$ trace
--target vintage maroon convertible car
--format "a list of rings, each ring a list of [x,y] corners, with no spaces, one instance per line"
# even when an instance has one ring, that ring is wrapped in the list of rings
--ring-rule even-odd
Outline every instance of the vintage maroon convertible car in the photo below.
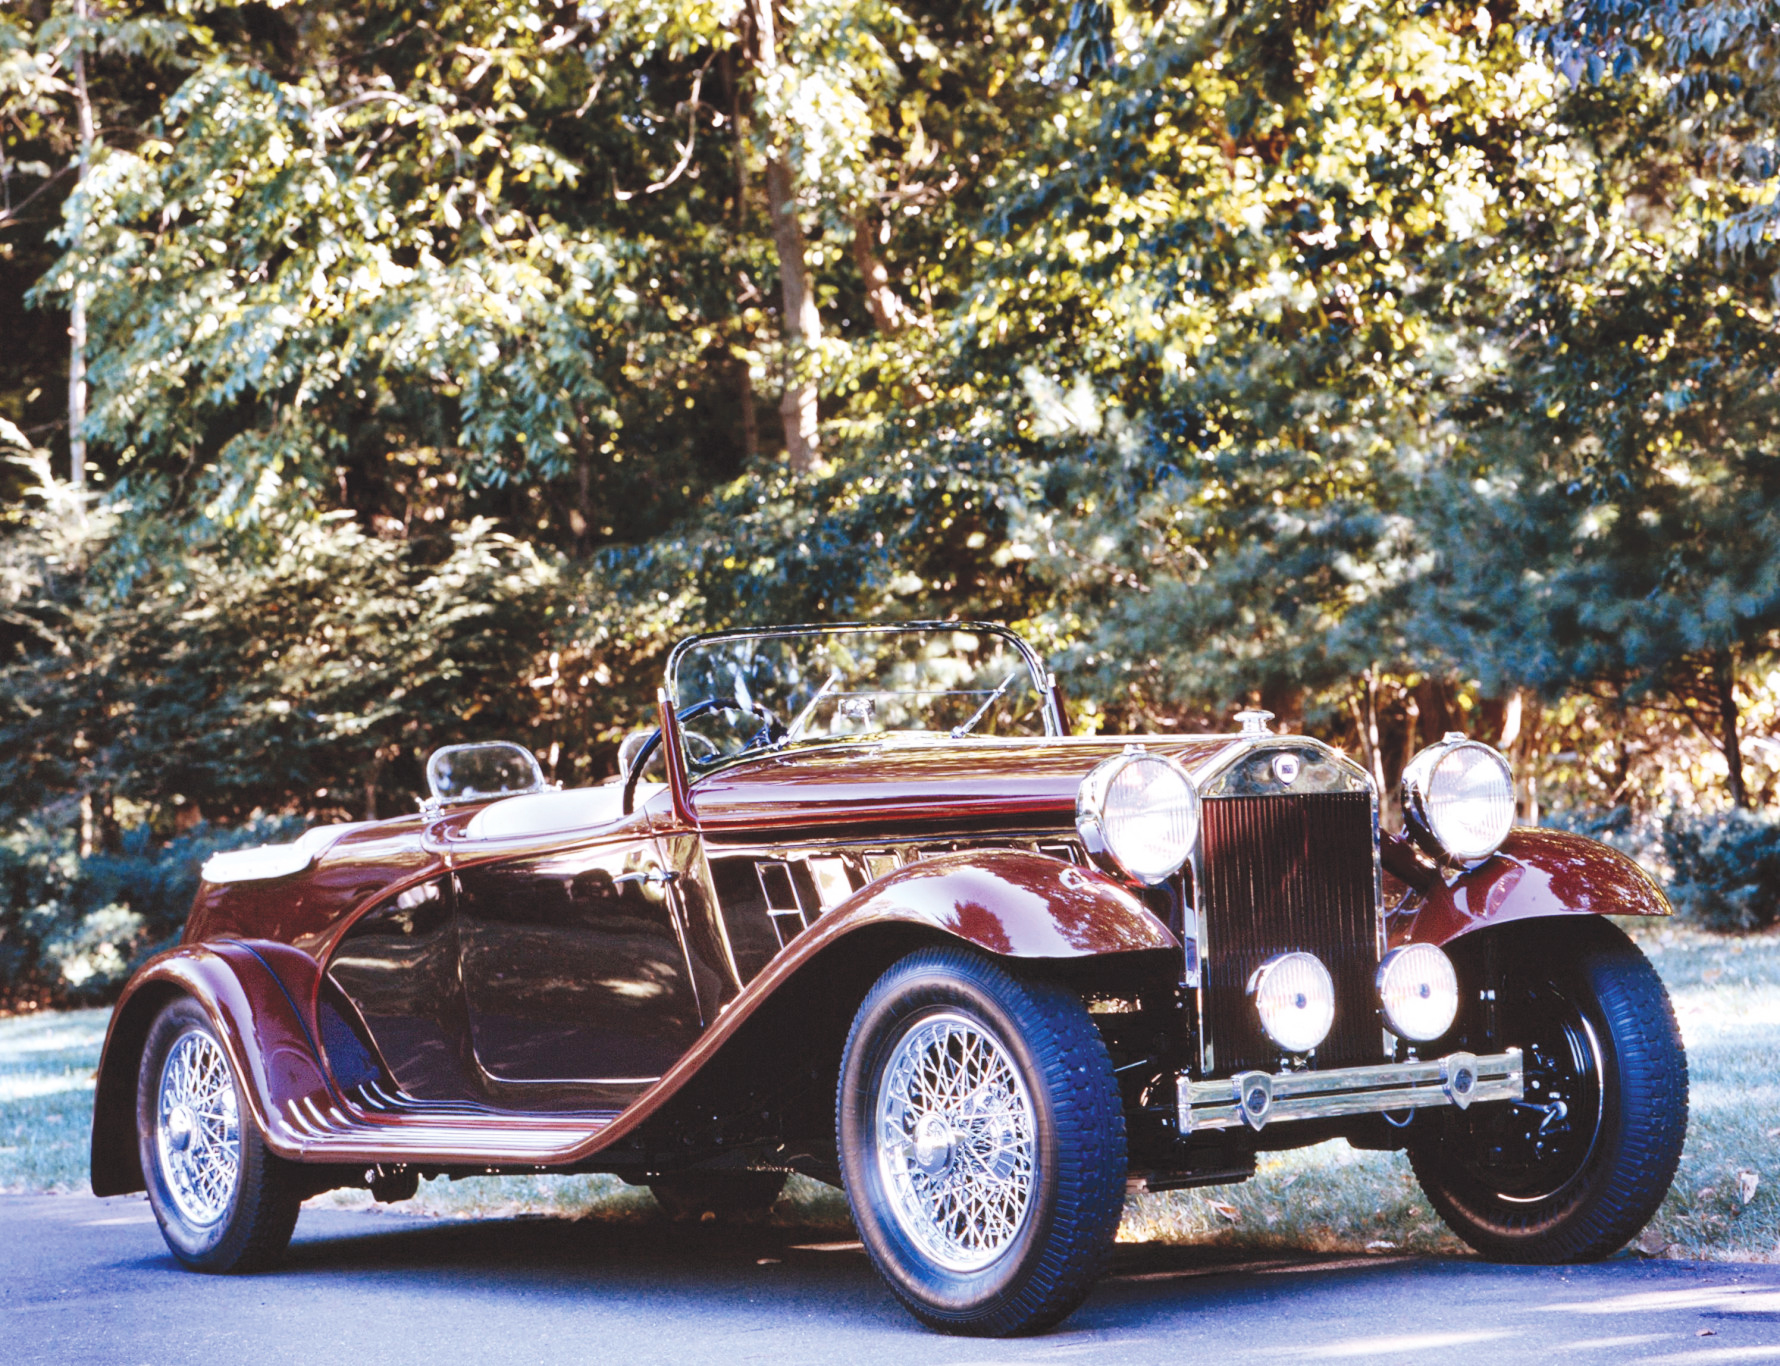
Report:
[[[514,744],[453,746],[428,762],[432,795],[412,818],[313,829],[295,842],[212,858],[181,945],[141,968],[115,1012],[97,1083],[91,1182],[100,1195],[146,1189],[172,1251],[194,1269],[241,1271],[276,1259],[308,1194],[355,1183],[400,1200],[427,1174],[603,1171],[652,1187],[668,1207],[768,1205],[793,1170],[844,1186],[865,1247],[897,1297],[925,1323],[947,1331],[1006,1334],[1053,1324],[1078,1304],[1106,1263],[1126,1192],[1244,1181],[1260,1153],[1342,1137],[1358,1147],[1402,1149],[1446,1223],[1487,1256],[1532,1262],[1599,1258],[1637,1234],[1669,1188],[1687,1127],[1686,1058],[1663,986],[1610,916],[1666,915],[1664,896],[1621,854],[1570,834],[1515,828],[1508,765],[1490,747],[1450,734],[1418,755],[1404,776],[1405,835],[1382,830],[1369,774],[1315,738],[1270,733],[1267,713],[1243,712],[1234,735],[1070,737],[1055,680],[1021,639],[992,626],[941,624],[729,632],[687,640],[672,653],[656,729],[626,745],[621,778],[588,790],[549,789],[530,753]]]

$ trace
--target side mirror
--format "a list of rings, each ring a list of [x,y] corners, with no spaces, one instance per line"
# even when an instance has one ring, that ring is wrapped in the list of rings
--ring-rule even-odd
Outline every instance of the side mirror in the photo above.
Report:
[[[431,797],[424,805],[429,809],[462,802],[540,792],[546,787],[543,771],[534,755],[524,746],[508,742],[488,742],[441,747],[430,756],[425,767]]]

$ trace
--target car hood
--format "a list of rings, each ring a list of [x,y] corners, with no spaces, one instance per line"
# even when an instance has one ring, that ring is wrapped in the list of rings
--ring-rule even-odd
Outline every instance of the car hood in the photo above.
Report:
[[[983,828],[1040,823],[1071,827],[1080,780],[1098,763],[1132,745],[1176,758],[1191,772],[1252,737],[1210,736],[1184,738],[1102,736],[1083,738],[929,740],[887,736],[870,742],[812,745],[733,763],[693,782],[690,799],[700,827],[709,833],[760,828],[826,828],[837,824]]]
[[[1255,744],[1254,736],[1041,738],[1025,740],[888,736],[861,743],[811,744],[735,762],[694,781],[690,798],[702,834],[717,841],[756,840],[761,833],[865,836],[881,833],[959,834],[1014,829],[1071,831],[1078,784],[1096,764],[1132,745],[1174,757],[1197,776],[1233,748]],[[290,871],[245,880],[201,883],[184,939],[270,938],[318,952],[338,931],[345,917],[399,889],[445,872],[453,846],[475,858],[514,852],[509,842],[458,844],[481,806],[465,806],[446,813],[332,827],[295,844],[261,851],[262,856],[290,853]],[[640,833],[668,818],[668,795],[662,790],[626,821]],[[587,832],[564,830],[541,837],[543,844],[585,838]]]

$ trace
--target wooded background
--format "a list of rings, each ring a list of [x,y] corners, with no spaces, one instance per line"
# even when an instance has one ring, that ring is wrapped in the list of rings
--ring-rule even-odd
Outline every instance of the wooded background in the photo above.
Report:
[[[221,0],[9,0],[0,11],[0,441],[0,998],[100,995],[178,924],[201,851],[315,821],[409,811],[434,745],[500,736],[530,743],[558,781],[596,782],[647,711],[667,647],[685,632],[748,622],[966,616],[1011,623],[1053,658],[1081,730],[1195,728],[1254,703],[1355,753],[1388,790],[1415,749],[1451,728],[1500,744],[1517,768],[1523,819],[1567,821],[1640,846],[1711,923],[1754,926],[1780,914],[1774,715],[1780,707],[1780,335],[1775,334],[1780,39],[1769,7],[1662,0],[1099,3],[704,0],[237,3]]]

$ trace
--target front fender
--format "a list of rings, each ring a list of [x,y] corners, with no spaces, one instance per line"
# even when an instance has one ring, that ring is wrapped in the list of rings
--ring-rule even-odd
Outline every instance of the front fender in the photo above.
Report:
[[[280,1117],[291,1102],[328,1097],[329,1089],[315,1046],[312,1024],[299,1014],[296,1002],[306,998],[303,968],[313,975],[314,962],[289,946],[226,941],[178,947],[147,962],[130,981],[112,1017],[97,1074],[91,1146],[91,1185],[97,1196],[121,1194],[144,1189],[136,1127],[136,1097],[143,1049],[153,1021],[168,1002],[182,995],[196,1000],[206,1012],[243,1085],[247,1106],[259,1131],[275,1154],[295,1158],[300,1150]]]
[[[817,1070],[837,1068],[854,1014],[873,980],[901,956],[926,944],[959,942],[1000,958],[1043,963],[1048,973],[1072,963],[1078,980],[1090,980],[1096,972],[1130,990],[1156,976],[1163,962],[1179,963],[1180,943],[1137,896],[1109,877],[1047,856],[1010,850],[953,854],[919,860],[883,877],[823,914],[756,975],[664,1077],[609,1127],[563,1160],[571,1162],[623,1141],[685,1094],[679,1110],[709,1115],[735,1099],[731,1091],[748,1092],[750,1078],[797,1075],[814,1059]],[[821,1125],[832,1124],[831,1090]]]
[[[1003,957],[1065,959],[1156,949],[1180,949],[1178,941],[1136,895],[1109,877],[1044,855],[1011,851],[948,854],[911,863],[875,882],[821,918],[817,928],[826,941],[874,924],[909,923],[930,927],[996,955]]]
[[[1527,827],[1513,830],[1497,854],[1448,884],[1439,878],[1407,913],[1393,918],[1391,945],[1419,942],[1441,945],[1485,927],[1527,919],[1572,915],[1665,916],[1673,913],[1667,898],[1651,876],[1630,857],[1602,843],[1569,832]]]

